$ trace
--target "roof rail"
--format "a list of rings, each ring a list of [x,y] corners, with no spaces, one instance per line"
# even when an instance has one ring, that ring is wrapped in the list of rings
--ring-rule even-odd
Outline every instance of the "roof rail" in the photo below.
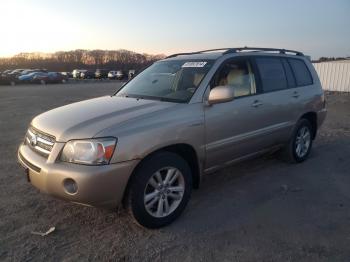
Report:
[[[167,56],[166,59],[169,58],[175,57],[181,55],[187,55],[196,54],[199,52],[191,52],[187,53],[177,53]]]
[[[231,53],[234,53],[242,51],[261,51],[278,52],[282,54],[290,53],[294,53],[294,54],[299,56],[303,56],[305,55],[301,52],[293,50],[286,49],[272,48],[249,47],[238,47],[236,48],[225,48],[211,49],[193,52],[183,53],[177,53],[166,57],[166,58],[170,58],[175,57],[181,55],[190,55],[203,53],[207,52],[220,51],[224,51],[223,54],[223,55]]]
[[[240,47],[236,48],[231,48],[229,49],[225,52],[222,54],[235,53],[238,51],[265,51],[278,52],[282,54],[290,53],[294,53],[294,54],[299,56],[303,56],[305,55],[301,52],[293,50],[285,49],[273,48],[269,48],[251,47]]]
[[[227,51],[233,48],[219,48],[215,49],[211,49],[198,51],[195,52],[181,53],[172,54],[172,55],[165,57],[168,58],[175,57],[181,55],[187,55],[198,54],[207,52],[222,51],[226,50]]]

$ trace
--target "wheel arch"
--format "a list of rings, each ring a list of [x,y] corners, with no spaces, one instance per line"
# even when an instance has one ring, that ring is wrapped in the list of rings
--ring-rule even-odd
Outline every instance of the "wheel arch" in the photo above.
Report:
[[[306,112],[308,113],[304,113],[299,119],[305,119],[309,121],[312,127],[312,139],[314,140],[316,138],[317,132],[317,126],[318,128],[317,119],[317,114],[314,112]]]
[[[138,169],[141,167],[142,163],[154,155],[161,152],[171,152],[177,154],[185,160],[189,166],[191,170],[193,184],[193,188],[198,188],[200,184],[201,176],[200,165],[198,156],[195,150],[191,145],[183,143],[168,145],[153,151],[146,156],[137,164],[132,173],[128,181],[126,188],[124,192],[123,201],[123,205],[125,206],[130,187],[131,184]]]

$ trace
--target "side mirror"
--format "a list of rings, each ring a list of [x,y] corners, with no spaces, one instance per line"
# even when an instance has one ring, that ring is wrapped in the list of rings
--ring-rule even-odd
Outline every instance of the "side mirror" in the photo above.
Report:
[[[209,94],[208,103],[210,105],[220,103],[228,102],[233,100],[234,98],[234,91],[232,87],[230,86],[217,86],[211,90]]]

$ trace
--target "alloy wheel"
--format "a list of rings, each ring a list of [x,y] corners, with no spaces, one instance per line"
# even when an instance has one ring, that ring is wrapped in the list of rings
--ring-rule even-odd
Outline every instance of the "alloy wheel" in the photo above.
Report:
[[[149,214],[153,216],[158,218],[167,216],[174,212],[180,204],[183,198],[184,193],[185,189],[185,181],[183,175],[177,168],[173,167],[167,167],[159,170],[154,173],[149,179],[144,192],[144,202],[145,208]]]
[[[311,144],[311,134],[309,128],[305,126],[303,126],[303,127],[299,129],[296,138],[295,147],[295,151],[298,157],[301,158],[302,158],[307,154]]]

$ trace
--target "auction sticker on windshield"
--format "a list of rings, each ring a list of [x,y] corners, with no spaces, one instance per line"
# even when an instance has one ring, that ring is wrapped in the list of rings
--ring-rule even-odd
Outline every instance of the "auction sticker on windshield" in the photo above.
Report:
[[[187,62],[182,65],[183,69],[185,67],[203,67],[208,63],[206,62]]]

